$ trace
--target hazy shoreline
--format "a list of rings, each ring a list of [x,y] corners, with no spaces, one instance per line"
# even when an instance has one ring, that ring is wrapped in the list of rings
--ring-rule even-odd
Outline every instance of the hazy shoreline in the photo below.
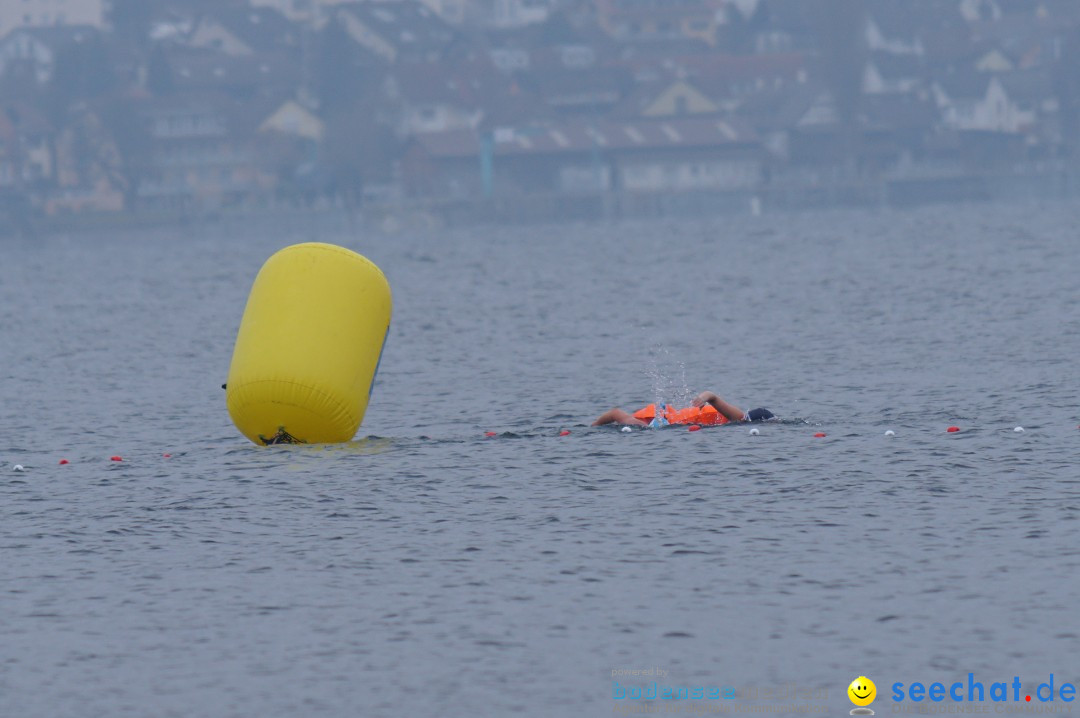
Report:
[[[1055,171],[1023,174],[972,174],[866,182],[778,184],[755,191],[656,193],[537,194],[507,197],[446,199],[414,198],[370,202],[351,210],[340,203],[323,202],[309,207],[286,203],[264,206],[249,205],[198,211],[172,211],[152,210],[117,213],[89,213],[11,217],[0,226],[0,236],[41,236],[134,230],[214,226],[236,222],[271,221],[276,229],[303,231],[315,226],[328,231],[350,231],[362,227],[392,233],[408,230],[495,225],[561,224],[573,222],[599,222],[734,216],[843,209],[879,209],[902,210],[934,205],[1070,200],[1080,196],[1080,174]]]

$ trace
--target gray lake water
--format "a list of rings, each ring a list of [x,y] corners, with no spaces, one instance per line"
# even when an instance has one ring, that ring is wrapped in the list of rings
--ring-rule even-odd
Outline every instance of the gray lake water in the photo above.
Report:
[[[109,716],[595,716],[625,709],[615,688],[658,680],[613,676],[613,671],[662,668],[666,684],[812,688],[828,715],[848,714],[847,684],[861,674],[877,681],[877,714],[892,714],[891,683],[966,681],[1078,682],[1080,555],[1080,206],[1023,205],[631,224],[381,233],[305,227],[303,222],[3,241],[0,280],[0,714],[19,718]],[[396,295],[393,324],[371,404],[357,440],[343,446],[256,448],[231,426],[221,390],[247,293],[263,260],[282,246],[311,239],[343,244],[382,266]],[[706,388],[745,408],[767,406],[784,419],[751,436],[746,426],[623,432],[587,425],[612,405],[634,409],[659,397],[679,404]],[[793,715],[798,709],[762,697],[726,703]],[[719,711],[717,701],[682,701],[677,708]]]

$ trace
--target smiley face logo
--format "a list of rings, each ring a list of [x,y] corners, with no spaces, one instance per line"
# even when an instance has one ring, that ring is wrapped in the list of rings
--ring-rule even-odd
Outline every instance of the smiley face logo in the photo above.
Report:
[[[848,686],[848,696],[854,705],[862,707],[870,705],[876,697],[876,686],[872,681],[864,676],[859,676]]]

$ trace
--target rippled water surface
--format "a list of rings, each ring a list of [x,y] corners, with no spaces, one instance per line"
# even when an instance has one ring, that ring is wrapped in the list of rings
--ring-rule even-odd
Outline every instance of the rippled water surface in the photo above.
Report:
[[[880,715],[893,681],[1012,680],[1077,680],[1080,543],[1080,299],[1079,207],[1052,205],[935,209],[903,214],[834,213],[732,220],[382,234],[313,229],[303,223],[4,241],[0,295],[0,698],[4,716],[585,716],[613,714],[613,670],[661,667],[671,683],[766,686],[793,683],[826,691],[828,715],[847,714],[846,684],[862,673],[878,681]],[[357,441],[342,446],[256,449],[229,422],[221,389],[246,296],[260,264],[280,246],[307,240],[334,241],[366,254],[384,269],[396,294],[393,324],[370,408]],[[745,408],[767,406],[786,420],[751,435],[746,426],[623,432],[587,425],[612,405],[633,409],[658,397],[679,402],[705,388]]]

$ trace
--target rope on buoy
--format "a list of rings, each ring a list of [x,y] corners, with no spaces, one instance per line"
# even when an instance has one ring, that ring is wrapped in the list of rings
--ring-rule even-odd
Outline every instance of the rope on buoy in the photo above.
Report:
[[[262,441],[265,446],[285,444],[305,444],[309,442],[294,436],[285,431],[285,427],[279,427],[276,434],[268,439],[261,434],[257,437]]]

